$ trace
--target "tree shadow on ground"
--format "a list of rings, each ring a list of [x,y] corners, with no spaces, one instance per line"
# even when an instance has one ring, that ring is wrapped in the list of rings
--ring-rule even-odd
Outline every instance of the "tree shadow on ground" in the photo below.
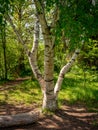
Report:
[[[29,125],[13,127],[5,128],[0,128],[0,130],[46,130],[44,129],[55,130],[57,129],[62,130],[98,130],[98,113],[92,113],[87,111],[84,107],[77,105],[69,105],[65,103],[62,107],[62,108],[56,111],[54,115],[42,116],[41,116],[37,122]],[[5,102],[0,102],[0,115],[7,115],[20,113],[27,112],[31,111],[38,107],[36,103],[34,105],[34,103],[30,106],[24,106],[26,105],[19,103],[21,104],[16,105],[10,104],[7,103],[7,98],[8,98],[7,96]],[[4,88],[3,89],[2,91],[11,89],[9,87],[14,84],[16,83],[17,85],[17,81],[16,81],[14,82],[13,82]],[[19,80],[20,82],[22,81],[20,80]],[[24,90],[26,91],[25,88]]]
[[[28,106],[22,103],[20,103],[16,105],[10,104],[6,102],[2,102],[2,104],[0,101],[0,115],[12,115],[21,113],[25,113],[33,110],[39,106],[35,103],[33,103],[33,104]]]
[[[87,111],[84,107],[78,106],[63,105],[61,109],[57,110],[54,115],[41,116],[39,120],[35,123],[29,125],[21,126],[6,128],[1,128],[0,130],[46,130],[44,129],[55,130],[57,129],[62,130],[98,130],[98,113],[91,113],[87,112]],[[97,125],[93,123],[96,121],[97,123]],[[21,107],[20,110],[22,113]],[[19,107],[18,110],[19,112]],[[23,111],[24,113],[24,108]]]

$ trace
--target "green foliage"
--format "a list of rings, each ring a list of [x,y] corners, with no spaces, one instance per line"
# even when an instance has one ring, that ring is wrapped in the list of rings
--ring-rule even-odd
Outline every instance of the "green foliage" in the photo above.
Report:
[[[61,39],[62,31],[64,32],[66,38],[69,39],[71,48],[75,48],[81,46],[81,44],[80,43],[88,40],[89,37],[94,36],[97,34],[98,34],[98,4],[96,1],[95,7],[90,1],[84,0],[78,0],[80,1],[74,0],[70,0],[72,1],[67,0],[64,4],[59,4],[60,15],[60,19],[58,21],[55,33],[56,33],[57,38],[56,40],[56,44]]]
[[[97,70],[96,72],[88,70],[85,72],[81,69],[76,66],[66,75],[66,76],[64,80],[63,85],[61,91],[59,95],[60,102],[64,101],[64,100],[69,102],[70,103],[74,104],[75,103],[79,102],[83,104],[86,104],[88,107],[93,108],[98,108],[98,104],[97,102],[98,96],[97,92],[98,94],[98,74]]]
[[[85,72],[81,69],[76,66],[75,65],[69,73],[68,73],[64,79],[63,85],[62,86],[61,91],[59,95],[59,104],[61,104],[66,101],[71,104],[78,103],[84,104],[84,105],[88,106],[89,110],[92,111],[97,111],[98,105],[97,101],[98,99],[98,74],[97,70],[96,72],[88,70]],[[35,104],[40,107],[41,105],[42,99],[42,95],[40,87],[38,83],[34,79],[32,80],[27,80],[22,82],[22,83],[14,85],[14,83],[11,85],[7,86],[3,86],[3,82],[2,85],[1,87],[0,85],[1,90],[3,90],[4,91],[0,91],[0,104],[7,103],[12,104],[14,105],[23,103],[24,104],[29,105],[34,103]],[[46,110],[43,112],[50,115],[54,114],[50,111]],[[55,78],[57,78],[56,75]],[[7,87],[8,89],[5,88]]]
[[[31,75],[32,73],[29,65],[28,60],[25,53],[24,54],[22,46],[19,45],[15,39],[8,37],[7,37],[6,52],[6,62],[8,75],[8,79],[12,79],[16,78],[20,76],[24,77],[25,76]],[[2,44],[0,44],[0,80],[4,78],[4,62],[3,51]]]
[[[9,8],[10,0],[0,0],[0,16],[2,16],[5,12],[9,10]]]
[[[89,39],[90,37],[95,36],[98,34],[98,2],[96,1],[95,0],[95,5],[92,1],[84,0],[66,0],[59,1],[61,0],[40,0],[41,3],[45,12],[45,14],[47,22],[51,29],[52,35],[56,35],[56,40],[55,44],[62,43],[61,41],[62,39],[62,32],[66,38],[67,39],[68,39],[70,43],[70,47],[71,49],[75,49],[77,47],[81,47],[81,42],[83,43]],[[58,20],[54,19],[54,13],[57,8],[58,8],[59,12],[59,17],[57,13]],[[53,22],[53,18],[55,21],[55,26],[53,27],[51,27],[51,23]]]
[[[0,0],[0,28],[1,26],[4,22],[5,21],[4,16],[6,14],[11,10],[11,6],[10,2],[14,1],[12,0]]]
[[[54,70],[56,73],[60,73],[59,72],[62,66],[66,64],[68,62],[66,61],[67,51],[65,49],[67,48],[64,48],[64,44],[60,44],[60,45],[55,46],[55,51],[54,64]]]
[[[42,109],[42,113],[45,115],[49,115],[50,116],[54,115],[54,111],[52,111],[48,109],[44,109],[43,111]]]
[[[14,84],[11,86],[9,86],[9,89],[5,90],[7,89],[3,87],[5,86],[2,86],[2,90],[3,88],[4,90],[0,92],[0,104],[3,103],[7,103],[15,105],[16,104],[22,104],[20,103],[31,105],[29,104],[36,103],[39,107],[41,104],[41,100],[42,96],[40,88],[37,82],[36,81],[26,80],[28,81],[24,81],[23,83],[15,85]]]
[[[98,59],[97,61],[98,57],[98,41],[96,40],[89,40],[89,42],[86,42],[83,47],[82,50],[82,51],[78,59],[78,60],[80,64],[79,65],[85,69],[86,68],[88,68],[96,70],[97,69],[98,71]]]
[[[17,38],[9,24],[3,19],[3,22],[5,21],[6,23],[6,39],[7,45],[6,49],[7,57],[7,65],[8,75],[8,79],[20,77],[18,76],[27,76],[32,74],[29,63],[28,62],[28,58],[27,58],[22,45],[17,40]],[[13,7],[9,9],[9,14],[13,15],[13,22],[16,27],[16,28],[23,39],[25,41],[26,41],[28,47],[31,49],[32,45],[30,45],[30,43],[32,44],[33,36],[32,38],[33,28],[32,20],[33,18],[31,16],[31,8],[29,1],[26,4],[25,2],[20,0],[18,1],[14,0],[16,1],[10,1],[10,3],[6,3],[6,1],[4,1],[7,5]],[[0,56],[1,60],[0,65],[1,66],[0,71],[0,79],[4,77],[4,73],[3,75],[4,69],[3,51],[2,47],[1,42],[0,40],[0,50],[1,48]],[[2,23],[0,27],[3,27],[3,25],[4,24]],[[5,15],[3,14],[2,14],[3,16]],[[24,12],[26,13],[23,13]],[[29,26],[26,26],[27,25]]]
[[[3,74],[4,70],[4,61],[3,54],[3,50],[1,42],[0,43],[0,79],[4,79],[4,72]]]
[[[24,4],[26,0],[17,0],[19,1],[15,0],[0,0],[0,25],[2,25],[5,20],[5,18],[4,18],[6,14],[9,14],[7,13],[12,14],[13,14],[13,13],[15,6],[21,4],[19,5],[24,5]]]
[[[65,57],[67,54],[63,49],[64,45],[62,39],[62,34],[64,34],[64,36],[68,41],[68,47],[72,49],[71,50],[81,46],[81,43],[86,43],[83,52],[82,57],[79,58],[83,60],[83,63],[80,65],[84,65],[97,68],[97,63],[96,59],[98,59],[98,57],[97,52],[98,54],[97,42],[94,41],[88,42],[88,39],[98,35],[98,2],[94,5],[90,2],[92,1],[82,0],[64,0],[60,1],[56,0],[47,0],[43,1],[41,0],[39,1],[44,2],[44,5],[46,20],[48,20],[49,26],[51,22],[52,24],[52,13],[56,7],[57,6],[59,10],[59,18],[55,27],[53,29],[51,34],[56,35],[56,46],[57,44],[55,51],[55,71],[58,72],[62,66],[66,61]],[[87,100],[91,99],[92,103],[94,100],[96,103],[98,97],[97,94],[97,76],[92,74],[92,77],[90,77],[91,72],[87,72],[83,71],[83,73],[77,74],[68,74],[67,77],[64,82],[62,92],[61,90],[60,100],[63,100],[63,98],[70,101],[71,102],[80,101],[87,102]],[[31,44],[32,42],[33,36],[32,38],[33,30],[33,19],[32,15],[35,11],[31,8],[33,7],[28,5],[28,9],[26,5],[27,1],[27,0],[25,2],[20,0],[18,2],[17,0],[13,1],[9,0],[5,1],[1,0],[0,7],[0,20],[1,26],[4,22],[3,18],[4,14],[10,12],[8,13],[13,14],[13,22],[17,29],[21,35],[24,41],[26,41]],[[9,26],[10,25],[7,25],[8,29],[7,36],[7,66],[8,70],[9,78],[14,77],[14,78],[20,76],[27,75],[28,71],[30,72],[30,68],[28,64],[27,58],[24,54],[24,61],[22,61],[22,64],[25,64],[25,68],[21,69],[23,71],[19,70],[20,62],[20,60],[22,53],[21,53],[23,48],[21,47],[20,43],[17,42],[16,37],[13,33]],[[28,83],[22,86],[21,85],[13,90],[12,90],[7,93],[9,97],[9,100],[15,100],[23,102],[24,99],[27,102],[32,102],[32,96],[31,92],[33,91],[31,87],[25,88],[31,84],[30,81]],[[42,62],[44,59],[44,57],[42,57],[43,51],[44,50],[43,46],[44,45],[40,46],[40,50],[38,53],[38,61],[39,69],[40,67],[42,72],[43,70],[42,66],[43,66]],[[4,67],[3,69],[4,63],[2,54],[3,52],[1,44],[0,46],[0,72],[2,72],[1,77],[3,77],[3,75]],[[18,20],[19,16],[19,9],[22,9],[23,15],[24,16],[19,19]],[[40,98],[36,99],[35,93],[33,96],[34,100],[40,100],[38,99]],[[61,43],[59,47],[57,43]],[[4,96],[2,96],[2,100],[4,100]],[[76,72],[80,70],[76,69]],[[89,75],[86,78],[85,75]],[[31,45],[26,45],[30,46],[31,49]],[[70,71],[73,72],[75,71]]]
[[[79,67],[85,71],[86,69],[97,70],[98,70],[98,59],[97,61],[98,57],[98,42],[97,40],[93,40],[91,39],[87,42],[85,42],[80,53],[78,57],[78,61],[77,63]],[[70,59],[74,52],[73,50],[70,50],[70,47],[64,46],[64,43],[61,43],[59,46],[59,44],[55,46],[55,50],[54,65],[54,69],[56,73],[60,73],[59,72],[62,66],[64,66]]]
[[[94,126],[98,127],[98,121],[94,120],[93,122],[93,126]]]

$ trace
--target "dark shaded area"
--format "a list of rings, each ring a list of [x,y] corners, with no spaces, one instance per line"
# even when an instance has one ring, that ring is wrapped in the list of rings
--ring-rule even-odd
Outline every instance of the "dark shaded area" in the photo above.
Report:
[[[0,128],[0,130],[46,130],[44,129],[55,130],[57,129],[62,130],[98,130],[98,115],[97,111],[95,112],[88,112],[87,108],[85,107],[85,103],[84,105],[80,103],[70,105],[66,102],[68,101],[63,101],[63,105],[61,109],[57,110],[54,115],[50,115],[44,116],[46,115],[41,115],[40,119],[35,123],[29,125],[21,126],[15,127],[17,126],[6,128]],[[39,106],[35,103],[31,104],[32,105],[26,106],[26,105],[21,103],[16,105],[10,104],[9,105],[6,101],[4,102],[0,102],[0,115],[10,115],[19,113],[23,113],[28,112],[33,110],[35,111],[38,107]],[[22,81],[26,80],[25,78],[23,79],[18,79],[14,81],[6,82],[8,83],[2,84],[6,87],[1,87],[0,89],[1,91],[8,90],[12,88],[13,84],[21,83]]]
[[[52,130],[56,129],[65,130],[98,130],[98,113],[94,113],[88,112],[86,108],[80,105],[69,105],[65,103],[62,107],[62,108],[56,111],[54,115],[50,115],[44,116],[46,115],[41,116],[39,120],[36,123],[24,126],[13,127],[7,128],[0,128],[0,130],[41,130],[48,129]],[[0,106],[0,110],[2,109],[2,111],[0,111],[0,114],[6,115],[7,113],[8,115],[7,109],[3,109],[6,108],[8,108],[10,111],[9,115],[10,114],[14,114],[23,112],[27,112],[31,110],[34,110],[37,106],[32,105],[31,107],[26,107],[23,105],[18,106],[14,106],[11,104],[7,104],[4,106]]]

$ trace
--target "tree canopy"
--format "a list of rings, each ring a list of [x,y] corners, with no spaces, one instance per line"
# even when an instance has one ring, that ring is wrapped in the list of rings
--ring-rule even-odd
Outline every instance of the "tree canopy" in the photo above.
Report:
[[[89,39],[89,38],[96,37],[98,34],[98,1],[96,0],[77,0],[61,0],[63,1],[54,0],[48,1],[50,0],[46,0],[46,11],[49,12],[50,10],[50,16],[52,11],[52,9],[57,7],[59,11],[59,15],[57,21],[55,22],[57,22],[55,30],[55,34],[57,39],[57,44],[60,40],[62,35],[63,32],[63,34],[71,43],[76,44],[79,46],[79,43]]]
[[[46,14],[48,21],[49,24],[52,23],[52,18],[54,15],[56,9],[56,13],[58,16],[58,12],[57,11],[59,10],[59,17],[56,22],[57,22],[56,28],[55,32],[57,36],[60,36],[63,30],[65,35],[65,36],[69,38],[72,42],[74,39],[75,43],[77,40],[80,41],[86,36],[86,37],[90,37],[94,36],[98,34],[98,1],[96,0],[65,0],[67,1],[63,0],[61,1],[59,0],[39,0],[39,1],[43,6],[43,8]],[[4,14],[9,12],[12,13],[14,9],[14,6],[18,3],[23,4],[28,1],[24,0],[20,0],[18,1],[10,0],[0,0],[0,23],[2,22]],[[33,3],[31,0],[30,3],[31,1],[33,5]],[[31,7],[34,8],[34,6]],[[58,39],[59,41],[59,38]]]

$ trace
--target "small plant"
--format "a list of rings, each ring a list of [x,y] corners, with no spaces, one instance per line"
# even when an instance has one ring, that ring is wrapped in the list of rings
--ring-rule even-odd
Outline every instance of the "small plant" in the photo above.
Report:
[[[49,115],[50,116],[54,115],[55,112],[52,111],[48,109],[44,109],[43,111],[42,109],[42,113],[45,115]]]
[[[93,126],[98,126],[98,120],[97,122],[96,120],[92,122]]]

